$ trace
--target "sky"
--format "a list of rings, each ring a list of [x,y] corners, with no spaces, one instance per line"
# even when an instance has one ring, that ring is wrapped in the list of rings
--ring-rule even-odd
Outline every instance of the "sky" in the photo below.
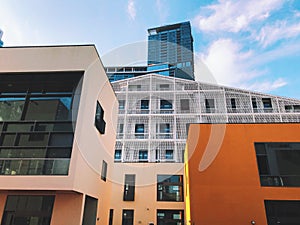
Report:
[[[2,38],[5,46],[28,46],[78,44],[95,44],[100,56],[104,58],[112,52],[116,52],[126,46],[123,58],[130,57],[130,47],[142,48],[138,43],[147,43],[148,28],[186,21],[191,21],[195,56],[199,60],[206,66],[219,84],[299,99],[300,95],[300,0],[115,0],[111,1],[100,0],[1,0],[0,9],[0,28],[4,33]],[[203,74],[197,74],[196,79],[201,81]]]

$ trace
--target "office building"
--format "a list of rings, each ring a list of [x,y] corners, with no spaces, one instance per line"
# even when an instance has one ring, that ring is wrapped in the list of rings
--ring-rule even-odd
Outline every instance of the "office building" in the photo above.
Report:
[[[194,123],[222,124],[249,123],[300,123],[300,100],[281,97],[255,92],[194,81],[154,74],[145,75],[117,81],[111,83],[119,102],[119,111],[117,133],[114,158],[115,162],[113,175],[115,182],[112,186],[113,196],[111,202],[111,209],[113,209],[113,224],[121,224],[124,220],[131,224],[165,224],[169,221],[171,223],[184,224],[186,215],[185,206],[186,197],[183,192],[186,186],[183,178],[184,172],[184,153],[189,124]]]
[[[0,193],[0,220],[2,225],[58,225],[62,224],[83,225],[108,224],[109,216],[109,206],[111,190],[112,158],[114,146],[117,117],[117,101],[112,88],[108,80],[97,52],[93,45],[81,46],[0,48],[0,55]]]
[[[180,23],[169,25],[153,28],[148,29],[148,65],[165,64],[170,64],[170,72],[169,76],[194,80],[194,70],[193,47],[193,38],[192,38],[190,22],[184,22]]]
[[[189,132],[187,146],[188,159],[185,172],[186,194],[186,200],[187,224],[229,225],[233,224],[272,225],[278,224],[287,225],[294,225],[299,224],[300,218],[300,146],[299,123],[270,123],[263,124],[191,124]],[[223,138],[218,148],[216,145],[218,137],[214,132],[224,130]]]

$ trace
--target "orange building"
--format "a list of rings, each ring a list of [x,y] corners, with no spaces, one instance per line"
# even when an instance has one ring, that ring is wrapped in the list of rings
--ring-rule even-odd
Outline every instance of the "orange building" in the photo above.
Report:
[[[187,144],[187,154],[188,160],[185,166],[186,192],[186,214],[187,224],[202,225],[224,225],[241,224],[273,225],[277,224],[292,225],[300,224],[300,129],[299,124],[194,124],[190,126]]]

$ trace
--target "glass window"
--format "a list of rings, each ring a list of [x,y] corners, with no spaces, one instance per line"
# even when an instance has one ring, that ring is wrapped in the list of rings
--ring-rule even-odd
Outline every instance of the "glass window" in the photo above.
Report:
[[[300,187],[300,143],[255,143],[255,148],[256,152],[257,162],[262,187],[263,186],[275,186]]]
[[[115,161],[121,161],[122,151],[121,149],[117,149],[116,148],[114,157]]]
[[[262,100],[264,108],[272,108],[272,105],[271,98],[262,98]]]
[[[149,108],[149,100],[147,100],[143,99],[142,101],[141,99],[141,109],[144,110],[148,110]]]
[[[146,150],[139,150],[139,161],[142,162],[148,161],[148,151]]]
[[[98,101],[97,102],[96,110],[95,121],[95,125],[98,130],[101,133],[99,134],[104,134],[105,132],[106,122],[104,120],[104,111],[102,107]]]
[[[172,104],[171,100],[162,100],[164,99],[160,100],[160,109],[172,109]]]
[[[82,225],[96,225],[97,217],[97,211],[98,203],[98,199],[91,197],[87,195],[86,195],[85,199],[84,210],[83,214]]]
[[[122,225],[133,225],[134,223],[134,210],[123,210],[122,215]]]
[[[16,121],[21,120],[22,113],[25,102],[25,97],[10,97],[6,98],[0,98],[0,121]]]
[[[135,137],[138,138],[144,138],[144,124],[136,124],[135,127]]]
[[[173,160],[173,150],[166,150],[166,155],[165,156],[167,160]]]
[[[189,99],[180,99],[180,104],[181,110],[190,110],[190,108]]]
[[[183,176],[181,175],[158,175],[157,178],[157,201],[172,201],[179,202],[183,201]]]
[[[160,225],[172,224],[180,225],[184,225],[184,210],[157,210],[157,224]]]
[[[107,164],[103,159],[102,163],[101,178],[103,181],[106,181],[107,175]]]
[[[277,200],[265,200],[264,203],[265,203],[266,215],[268,224],[273,225],[273,224],[292,225],[298,225],[300,220],[300,201]]]
[[[235,98],[231,98],[231,107],[232,109],[236,109],[236,99]]]
[[[254,110],[254,112],[257,112],[257,107],[258,109],[257,102],[256,98],[252,98],[251,101],[252,99],[252,106]]]
[[[134,201],[135,191],[135,175],[133,174],[125,174],[124,191],[123,196],[123,200],[126,201]]]
[[[215,108],[215,104],[214,99],[205,99],[205,105],[206,109],[211,109]]]
[[[26,195],[18,196],[9,195],[7,198],[1,224],[4,225],[11,225],[13,220],[15,225],[32,224],[46,225],[50,225],[51,218],[54,201],[55,197],[53,196],[38,196],[40,195],[30,196]]]
[[[125,100],[119,100],[119,110],[125,110]]]

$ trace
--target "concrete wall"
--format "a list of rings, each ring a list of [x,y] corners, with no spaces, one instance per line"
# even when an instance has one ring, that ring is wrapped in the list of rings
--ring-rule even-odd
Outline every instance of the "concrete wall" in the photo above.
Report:
[[[195,124],[190,126],[188,141],[188,151],[189,155],[188,168],[188,174],[190,202],[187,201],[187,210],[190,214],[191,220],[189,224],[208,224],[212,225],[251,224],[251,220],[261,225],[267,225],[264,203],[264,199],[273,200],[300,200],[299,188],[273,187],[261,187],[254,145],[255,142],[300,142],[299,124],[213,124]],[[210,154],[212,154],[208,146],[210,146],[214,140],[212,132],[213,127],[219,129],[223,129],[226,125],[223,138],[215,158],[207,168],[203,170],[200,165],[202,160]]]
[[[116,225],[122,224],[122,209],[134,209],[134,224],[148,225],[149,222],[153,222],[156,224],[157,209],[175,209],[184,210],[184,202],[167,202],[157,201],[157,174],[164,175],[162,174],[171,175],[183,175],[183,164],[179,163],[115,163],[113,172],[112,189],[111,204],[110,208],[114,210],[114,215],[113,224]],[[124,184],[125,174],[136,174],[135,189],[135,201],[123,201]]]

